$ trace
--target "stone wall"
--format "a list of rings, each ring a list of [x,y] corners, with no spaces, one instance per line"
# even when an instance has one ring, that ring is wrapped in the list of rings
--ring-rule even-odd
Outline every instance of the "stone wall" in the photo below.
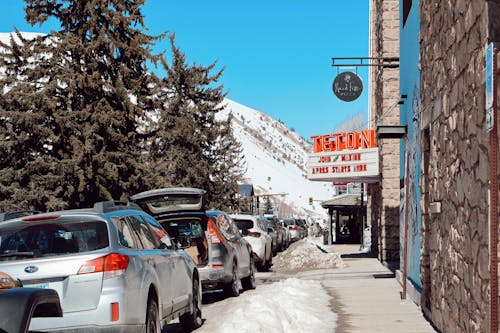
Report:
[[[371,184],[368,189],[369,201],[368,206],[368,218],[372,228],[372,250],[378,257],[381,262],[389,266],[399,266],[399,199],[400,195],[399,162],[399,140],[379,140],[380,156],[381,182],[377,184]],[[370,72],[371,82],[370,98],[371,102],[370,122],[375,129],[377,124],[384,125],[399,125],[399,110],[398,105],[399,97],[399,68],[391,68],[373,67]],[[370,29],[371,57],[399,57],[399,0],[377,0],[371,2]]]
[[[442,1],[420,0],[420,27],[421,107],[422,149],[423,155],[421,169],[422,215],[422,252],[421,271],[423,292],[421,303],[425,312],[438,329],[444,332],[488,332],[489,276],[488,226],[488,135],[485,129],[485,91],[484,86],[485,50],[488,34],[488,21],[487,0],[446,0]],[[442,207],[431,212],[430,207],[438,207]]]

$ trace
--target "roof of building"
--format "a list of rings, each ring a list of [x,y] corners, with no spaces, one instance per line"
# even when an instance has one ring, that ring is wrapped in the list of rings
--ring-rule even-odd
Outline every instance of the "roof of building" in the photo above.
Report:
[[[246,197],[253,196],[254,194],[254,189],[252,184],[240,184],[238,185],[239,189],[239,193],[242,197]]]
[[[323,201],[321,204],[323,208],[326,208],[338,206],[360,206],[361,204],[361,195],[359,194],[343,194],[326,201]]]

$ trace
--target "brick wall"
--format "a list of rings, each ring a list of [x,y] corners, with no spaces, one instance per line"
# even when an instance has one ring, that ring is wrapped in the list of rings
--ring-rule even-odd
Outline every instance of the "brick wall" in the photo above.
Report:
[[[370,185],[368,191],[369,198],[368,217],[372,227],[372,250],[384,264],[397,267],[399,263],[399,201],[400,193],[399,140],[380,140],[378,144],[380,151],[380,165],[382,178],[380,183]],[[370,122],[375,129],[377,124],[390,125],[400,125],[398,102],[399,98],[399,68],[391,68],[373,67],[370,72],[371,80],[371,88],[370,95],[371,105]],[[370,42],[371,46],[371,57],[399,57],[399,0],[378,0],[371,2],[370,24],[371,28]]]

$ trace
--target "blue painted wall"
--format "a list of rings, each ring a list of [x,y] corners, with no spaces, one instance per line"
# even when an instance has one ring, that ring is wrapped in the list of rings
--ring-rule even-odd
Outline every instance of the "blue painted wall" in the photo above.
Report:
[[[409,196],[408,214],[409,221],[408,228],[408,277],[417,289],[421,290],[420,265],[421,214],[420,199],[420,164],[421,160],[420,137],[420,73],[418,66],[420,50],[418,36],[420,28],[419,7],[419,0],[413,0],[406,22],[403,27],[403,1],[400,0],[400,94],[408,96],[404,99],[404,104],[400,106],[400,124],[408,126],[407,138],[401,141],[401,177],[403,181],[406,168],[406,156],[409,156]],[[401,230],[404,230],[404,214],[401,214]],[[400,238],[402,243],[404,238]]]

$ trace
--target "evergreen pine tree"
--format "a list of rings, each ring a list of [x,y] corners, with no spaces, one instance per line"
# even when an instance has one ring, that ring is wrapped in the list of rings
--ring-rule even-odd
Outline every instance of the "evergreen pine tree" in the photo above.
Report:
[[[213,72],[217,63],[207,66],[187,64],[185,55],[175,44],[175,36],[171,35],[172,60],[170,65],[164,58],[162,62],[167,74],[163,82],[164,92],[158,95],[163,106],[157,115],[157,123],[152,125],[153,132],[149,150],[151,159],[150,163],[156,173],[152,176],[156,181],[158,186],[184,186],[201,188],[207,190],[209,204],[221,208],[222,199],[237,193],[235,168],[231,165],[222,165],[226,158],[228,140],[233,140],[229,122],[218,121],[214,115],[225,107],[222,105],[225,95],[222,85],[216,85],[222,75],[223,69]],[[241,160],[236,157],[235,161]]]
[[[0,88],[4,89],[0,97],[0,152],[2,176],[0,180],[0,208],[5,210],[30,207],[42,210],[61,209],[71,207],[87,207],[100,200],[125,199],[131,194],[143,189],[140,141],[141,130],[140,125],[146,111],[154,109],[151,87],[156,78],[147,71],[146,62],[158,60],[149,49],[157,38],[143,33],[144,23],[140,8],[144,1],[130,0],[115,1],[103,0],[26,0],[26,18],[31,25],[41,24],[49,18],[58,19],[61,27],[59,31],[30,40],[21,39],[20,43],[0,46],[0,67],[5,68],[5,76],[0,79]]]
[[[238,181],[244,176],[243,153],[241,145],[234,137],[231,124],[233,116],[230,113],[226,121],[220,121],[219,134],[218,139],[212,151],[213,155],[213,160],[214,172],[211,178],[212,183],[211,186],[212,201],[220,209],[235,211],[238,207],[238,199],[236,195],[239,191],[238,186]]]
[[[264,213],[267,214],[273,214],[273,206],[269,196],[266,197]]]

